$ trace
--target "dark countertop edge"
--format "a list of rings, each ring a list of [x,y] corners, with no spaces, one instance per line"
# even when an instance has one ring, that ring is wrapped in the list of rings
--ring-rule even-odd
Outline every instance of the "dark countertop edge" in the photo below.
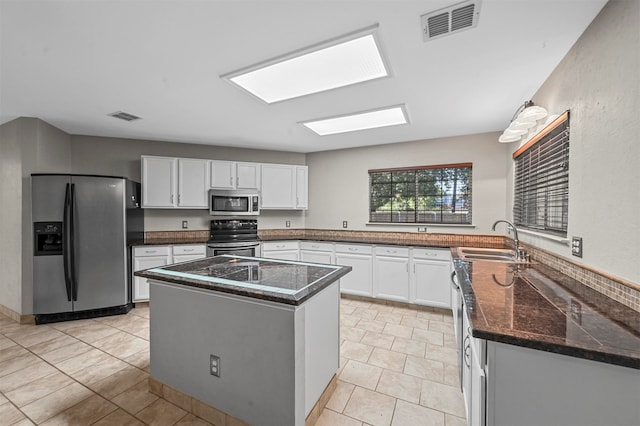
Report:
[[[572,346],[558,344],[536,340],[521,338],[515,336],[477,329],[472,326],[472,336],[478,338],[546,352],[570,356],[583,359],[626,367],[640,370],[640,359],[623,355]]]
[[[352,270],[352,268],[347,266],[340,266],[332,272],[298,293],[293,295],[253,289],[225,284],[181,278],[171,275],[166,275],[147,270],[134,272],[134,275],[158,281],[163,281],[188,287],[198,288],[206,290],[237,295],[245,297],[296,306],[301,304],[333,283]]]
[[[484,330],[474,325],[472,319],[470,318],[472,334],[475,337],[507,344],[580,358],[595,361],[637,369],[640,369],[640,358],[615,353],[602,350],[587,349],[576,346],[556,343],[545,341],[539,339],[525,338],[520,337],[495,331]],[[465,304],[472,303],[475,305],[475,295],[473,291],[472,284],[464,267],[465,261],[453,258],[453,262],[456,273],[458,277],[458,282],[463,293]]]

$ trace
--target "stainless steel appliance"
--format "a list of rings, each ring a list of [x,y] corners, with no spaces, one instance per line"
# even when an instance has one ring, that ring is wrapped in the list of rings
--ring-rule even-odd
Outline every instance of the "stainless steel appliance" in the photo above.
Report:
[[[209,209],[210,215],[217,216],[245,216],[258,215],[260,210],[260,204],[259,195],[256,191],[238,190],[209,190]]]
[[[139,205],[140,184],[124,178],[86,175],[32,174],[33,268],[33,311],[37,324],[74,319],[94,317],[128,312],[131,308],[130,257],[127,242],[142,239],[144,230],[143,212]]]
[[[257,219],[236,218],[234,219],[225,219],[211,220],[210,225],[210,237],[207,244],[207,257],[227,254],[256,257],[260,257],[260,242],[257,231],[258,227]]]

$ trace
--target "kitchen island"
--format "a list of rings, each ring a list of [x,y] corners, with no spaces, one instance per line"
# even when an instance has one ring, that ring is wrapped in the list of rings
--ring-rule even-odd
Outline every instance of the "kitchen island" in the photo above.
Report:
[[[273,425],[302,425],[339,369],[339,279],[350,271],[350,267],[225,255],[135,272],[150,281],[150,378],[231,416],[250,424]]]

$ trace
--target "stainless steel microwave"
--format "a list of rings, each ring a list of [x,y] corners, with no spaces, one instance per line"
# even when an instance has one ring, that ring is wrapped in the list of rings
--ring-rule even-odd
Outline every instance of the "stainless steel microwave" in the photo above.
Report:
[[[258,192],[254,191],[232,190],[212,190],[209,191],[209,211],[211,216],[234,216],[257,215],[259,214],[260,201]]]

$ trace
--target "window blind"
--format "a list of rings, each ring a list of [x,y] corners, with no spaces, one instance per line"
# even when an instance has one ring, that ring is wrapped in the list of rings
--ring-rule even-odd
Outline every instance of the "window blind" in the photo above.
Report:
[[[559,236],[566,236],[568,223],[569,185],[569,115],[568,110],[529,142],[514,153],[515,168],[514,187],[514,203],[513,207],[514,223],[519,227]]]

